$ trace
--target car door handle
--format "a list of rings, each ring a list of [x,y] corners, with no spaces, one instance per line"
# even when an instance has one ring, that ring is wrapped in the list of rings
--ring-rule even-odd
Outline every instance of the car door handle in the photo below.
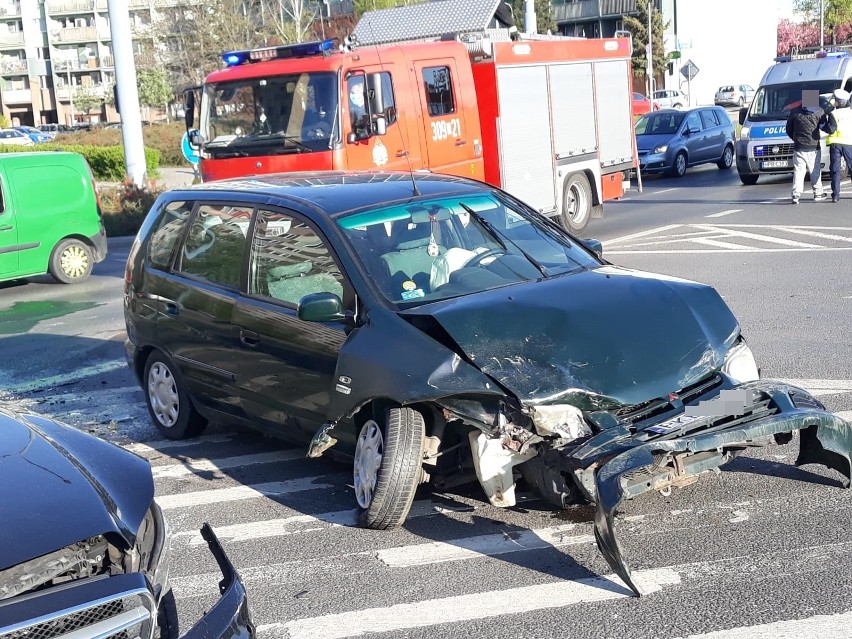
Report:
[[[400,158],[407,157],[410,153],[406,150],[401,150],[397,152],[396,151],[395,157]]]
[[[240,341],[244,346],[253,347],[258,345],[260,340],[258,334],[252,331],[240,330]]]
[[[179,308],[177,303],[173,302],[166,302],[165,305],[167,315],[177,316],[179,313]]]
[[[456,146],[463,146],[467,144],[467,141],[465,140],[456,140],[454,144]]]
[[[4,226],[0,226],[0,231],[6,231],[13,230],[14,227],[10,225],[2,225]]]

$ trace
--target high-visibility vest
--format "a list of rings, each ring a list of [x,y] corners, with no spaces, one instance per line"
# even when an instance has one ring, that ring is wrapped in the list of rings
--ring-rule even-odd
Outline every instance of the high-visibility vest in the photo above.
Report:
[[[837,131],[829,136],[826,140],[826,144],[835,144],[852,145],[852,108],[848,107],[836,108],[831,114],[834,118],[837,125]]]

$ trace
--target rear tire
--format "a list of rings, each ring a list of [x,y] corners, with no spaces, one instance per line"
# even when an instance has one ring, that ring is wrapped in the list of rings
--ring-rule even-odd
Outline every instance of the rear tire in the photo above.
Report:
[[[717,166],[721,169],[725,170],[730,169],[733,163],[734,154],[733,147],[729,145],[727,145],[724,150],[721,159],[717,162]]]
[[[743,174],[739,174],[741,181],[744,185],[753,185],[757,184],[759,178],[759,174]]]
[[[69,284],[80,282],[88,278],[92,271],[94,260],[92,251],[88,245],[78,239],[65,239],[57,245],[51,255],[49,263],[49,272],[60,283]]]
[[[143,390],[150,416],[161,435],[170,440],[179,440],[198,436],[206,428],[207,420],[200,415],[193,405],[176,365],[163,352],[155,351],[147,358],[143,379]]]
[[[564,182],[561,221],[564,228],[573,233],[579,233],[586,227],[591,216],[593,205],[593,195],[588,178],[582,173],[576,173],[569,176]]]
[[[397,407],[386,410],[383,426],[371,419],[366,422],[360,432],[357,440],[353,470],[356,498],[359,507],[358,522],[360,526],[372,529],[386,529],[399,526],[404,522],[410,510],[422,472],[422,452],[425,433],[424,419],[420,412],[406,407]]]

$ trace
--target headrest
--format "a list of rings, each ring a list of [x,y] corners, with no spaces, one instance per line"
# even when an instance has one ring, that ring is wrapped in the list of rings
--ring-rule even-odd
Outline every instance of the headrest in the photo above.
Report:
[[[312,268],[312,261],[303,261],[287,265],[276,266],[270,269],[268,273],[271,279],[283,279],[298,276],[310,272]]]

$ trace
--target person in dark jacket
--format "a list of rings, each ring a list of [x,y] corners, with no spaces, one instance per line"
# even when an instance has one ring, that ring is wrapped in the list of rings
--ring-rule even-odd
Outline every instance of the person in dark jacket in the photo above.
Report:
[[[827,119],[825,111],[819,106],[819,93],[815,90],[802,90],[802,104],[792,109],[787,120],[786,129],[787,134],[793,141],[794,150],[793,159],[794,176],[792,194],[792,204],[798,204],[804,185],[805,172],[809,172],[815,201],[822,201],[826,199],[821,180],[821,163],[820,132]]]

